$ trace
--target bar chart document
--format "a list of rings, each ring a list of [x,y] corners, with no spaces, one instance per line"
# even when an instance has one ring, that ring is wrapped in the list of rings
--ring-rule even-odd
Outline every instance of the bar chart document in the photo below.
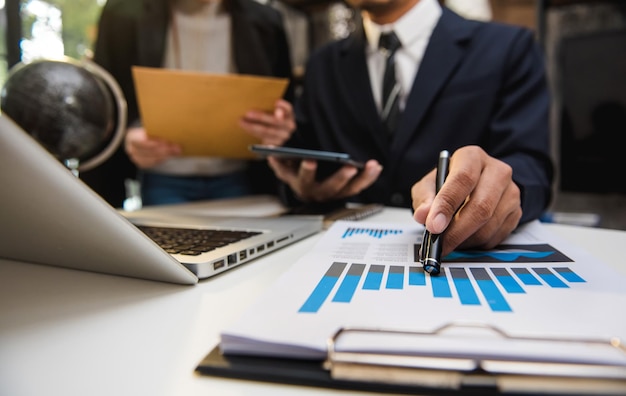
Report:
[[[257,158],[247,147],[260,141],[244,131],[239,125],[239,120],[249,110],[272,112],[276,101],[281,98],[289,81],[283,78],[265,77],[245,75],[227,75],[134,66],[132,70],[143,125],[149,136],[180,144],[182,148],[182,154],[188,156],[213,156],[231,158]]]
[[[330,339],[344,328],[347,335],[334,339],[333,348],[341,352],[372,353],[439,358],[454,357],[488,361],[491,366],[482,368],[502,372],[512,369],[511,362],[534,362],[525,369],[533,370],[536,362],[598,366],[612,370],[611,374],[626,381],[626,352],[623,343],[626,338],[626,277],[582,250],[557,238],[536,222],[521,227],[499,246],[491,250],[457,250],[443,258],[442,272],[436,276],[430,276],[417,261],[423,228],[419,225],[405,227],[392,224],[338,221],[332,226],[313,249],[292,266],[237,322],[222,332],[220,346],[222,353],[305,359],[327,359]],[[438,364],[461,364],[442,360]]]

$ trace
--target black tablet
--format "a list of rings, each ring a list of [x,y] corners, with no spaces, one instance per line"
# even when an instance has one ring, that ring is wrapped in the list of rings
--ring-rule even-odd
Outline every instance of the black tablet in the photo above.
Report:
[[[250,151],[265,156],[274,156],[289,159],[301,160],[308,159],[331,162],[350,165],[360,169],[364,168],[364,163],[352,159],[348,154],[328,151],[303,149],[288,147],[261,145],[258,144],[249,146]]]

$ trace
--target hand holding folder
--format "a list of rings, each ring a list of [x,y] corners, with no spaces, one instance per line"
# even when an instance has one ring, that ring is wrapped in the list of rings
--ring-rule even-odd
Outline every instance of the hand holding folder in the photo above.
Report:
[[[249,159],[255,157],[248,149],[248,145],[261,142],[239,127],[239,121],[247,111],[253,110],[272,112],[277,100],[281,98],[288,84],[288,79],[242,75],[223,75],[141,67],[133,67],[133,74],[142,121],[149,136],[163,139],[181,146],[183,156],[210,156]]]

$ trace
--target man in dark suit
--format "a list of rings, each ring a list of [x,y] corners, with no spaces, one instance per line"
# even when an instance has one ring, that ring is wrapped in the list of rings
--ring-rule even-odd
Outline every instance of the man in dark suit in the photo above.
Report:
[[[226,190],[223,181],[232,174],[245,174],[245,181],[251,186],[243,186],[245,192],[271,192],[271,186],[276,185],[274,176],[264,163],[243,164],[222,160],[210,162],[206,159],[176,159],[181,150],[175,144],[149,139],[141,125],[131,69],[132,65],[173,68],[220,73],[233,73],[290,78],[291,74],[290,54],[281,15],[277,10],[252,0],[108,0],[102,11],[94,56],[94,61],[110,72],[120,85],[128,102],[129,128],[126,138],[126,154],[121,148],[112,160],[101,168],[83,175],[86,182],[117,207],[123,201],[123,179],[134,176],[135,166],[139,167],[151,186],[155,184],[156,201],[149,201],[144,203],[173,203],[180,199],[207,199],[215,196],[204,195],[195,185],[206,186],[208,192]],[[291,110],[286,101],[278,101],[276,114],[260,115],[257,124],[242,124],[243,127],[267,143],[280,144],[289,137],[293,128],[292,120],[285,121],[282,112]],[[218,179],[220,188],[211,188],[211,182]],[[202,173],[189,173],[188,169],[201,169]],[[290,88],[284,98],[291,100]],[[170,183],[178,187],[169,188]]]
[[[434,0],[347,0],[362,10],[363,24],[349,38],[329,44],[312,55],[307,65],[303,93],[296,107],[297,130],[288,145],[349,153],[355,160],[368,161],[363,172],[347,165],[323,181],[317,181],[315,175],[317,163],[304,160],[296,170],[275,158],[268,159],[278,177],[289,185],[299,200],[309,202],[348,199],[363,202],[380,202],[387,205],[413,207],[415,219],[434,234],[446,231],[444,254],[459,246],[494,247],[521,223],[537,218],[549,203],[552,168],[549,156],[548,115],[549,100],[542,58],[531,32],[519,27],[465,20]],[[384,109],[382,74],[390,51],[378,48],[379,37],[393,29],[401,44],[393,54],[399,94],[399,117],[393,130],[387,131],[381,115]],[[435,194],[435,167],[439,152],[445,149],[452,153],[449,175],[440,194]]]

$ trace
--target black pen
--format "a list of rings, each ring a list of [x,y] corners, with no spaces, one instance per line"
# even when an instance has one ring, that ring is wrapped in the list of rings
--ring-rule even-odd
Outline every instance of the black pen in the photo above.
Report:
[[[423,235],[420,260],[423,264],[424,270],[430,274],[435,275],[439,274],[441,266],[442,242],[442,234],[431,234],[429,231],[425,230]],[[440,152],[437,168],[436,177],[436,193],[439,193],[444,183],[448,173],[449,161],[449,153],[446,149]]]

